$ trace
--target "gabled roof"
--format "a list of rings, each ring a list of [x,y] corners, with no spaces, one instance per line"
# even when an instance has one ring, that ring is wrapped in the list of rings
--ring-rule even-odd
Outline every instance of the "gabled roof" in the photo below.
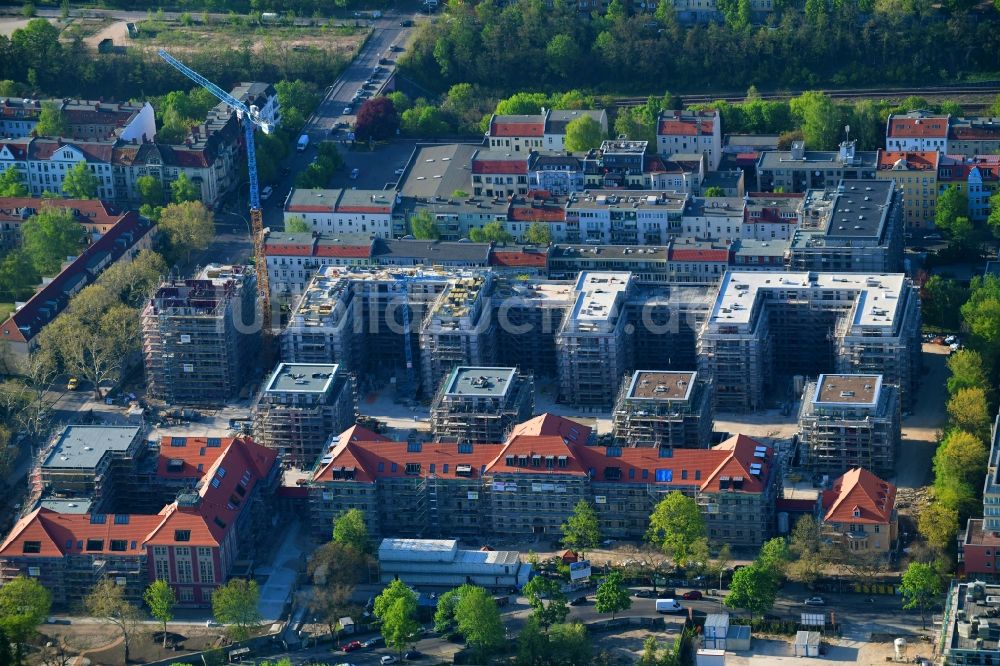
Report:
[[[670,248],[668,257],[670,261],[701,262],[728,262],[729,256],[729,250],[724,248],[696,247],[679,247],[672,244]]]
[[[114,515],[94,516],[87,514],[62,514],[40,507],[17,522],[0,548],[0,557],[36,556],[41,557],[59,557],[72,554],[140,554],[146,535],[163,519],[157,515],[127,515],[120,518]],[[38,552],[25,552],[26,542],[38,542]],[[115,547],[112,551],[113,540]]]
[[[890,151],[879,149],[877,166],[878,170],[891,170],[896,169],[900,170],[919,171],[936,170],[938,163],[939,151]]]
[[[0,220],[6,221],[19,222],[27,221],[33,213],[45,208],[58,208],[70,210],[77,221],[83,224],[100,225],[111,225],[123,219],[126,214],[116,210],[107,203],[100,200],[48,199],[29,197],[0,197]]]
[[[519,473],[526,470],[534,470],[540,472],[546,469],[551,473],[574,475],[585,475],[589,472],[586,463],[577,453],[576,447],[559,435],[516,435],[512,434],[497,456],[487,466],[485,474],[510,473]],[[558,460],[565,459],[565,466],[559,465],[552,468],[528,467],[516,463],[520,459],[532,460],[537,459],[543,460],[550,456]],[[515,464],[507,464],[511,456],[515,458]]]
[[[157,476],[166,479],[197,479],[202,477],[206,472],[233,442],[235,438],[183,437],[163,436],[161,441],[157,464]]]
[[[917,113],[919,114],[908,114],[904,116],[889,116],[887,135],[890,138],[938,138],[943,139],[948,136],[949,116],[932,116],[928,114]]]
[[[392,440],[359,425],[355,424],[340,434],[330,443],[328,455],[323,458],[331,458],[328,462],[322,465],[313,476],[313,481],[331,480],[330,469],[333,465],[333,460],[347,450],[348,444],[355,442],[388,442]],[[344,466],[346,458],[339,465]],[[354,452],[347,452],[348,457]]]
[[[541,436],[557,436],[572,442],[585,443],[588,439],[592,430],[590,427],[560,416],[549,413],[545,413],[515,426],[510,434],[509,439],[522,435]]]
[[[541,138],[544,134],[544,116],[540,115],[494,115],[491,121],[489,135],[493,137],[534,137]]]
[[[884,524],[890,522],[895,505],[896,487],[862,468],[854,468],[845,473],[834,482],[832,489],[823,493],[822,500],[825,522]]]
[[[719,114],[714,110],[705,111],[663,111],[658,122],[657,134],[671,136],[698,136],[713,135],[715,124]]]
[[[536,267],[543,268],[547,266],[548,257],[546,251],[532,251],[530,252],[521,250],[509,251],[499,251],[494,249],[491,255],[490,266],[515,267]]]

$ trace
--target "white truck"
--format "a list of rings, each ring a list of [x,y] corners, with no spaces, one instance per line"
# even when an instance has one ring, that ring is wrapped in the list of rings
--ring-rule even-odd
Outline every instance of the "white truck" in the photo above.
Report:
[[[297,144],[297,151],[302,152],[308,147],[310,139],[308,134],[302,134],[299,138]]]
[[[679,612],[683,610],[682,606],[674,599],[657,599],[655,603],[655,609],[657,613],[662,613],[662,614]]]

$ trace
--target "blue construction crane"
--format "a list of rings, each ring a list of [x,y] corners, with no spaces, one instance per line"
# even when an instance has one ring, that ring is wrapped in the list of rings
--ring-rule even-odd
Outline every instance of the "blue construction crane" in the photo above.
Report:
[[[416,282],[437,281],[441,280],[441,276],[419,274],[414,275],[400,274],[393,274],[394,278],[401,284],[404,301],[404,305],[402,309],[403,327],[403,342],[408,384],[407,391],[416,392],[413,357],[411,343],[411,310],[409,296],[409,284]]]
[[[254,137],[255,128],[260,127],[265,134],[271,134],[272,126],[268,119],[263,118],[256,106],[248,106],[176,59],[166,51],[161,49],[157,53],[162,59],[193,81],[207,90],[214,96],[235,110],[238,117],[243,123],[248,164],[250,195],[250,211],[251,229],[257,281],[258,298],[261,309],[263,331],[265,336],[269,336],[271,332],[271,311],[269,295],[269,283],[264,246],[263,223],[260,201]]]

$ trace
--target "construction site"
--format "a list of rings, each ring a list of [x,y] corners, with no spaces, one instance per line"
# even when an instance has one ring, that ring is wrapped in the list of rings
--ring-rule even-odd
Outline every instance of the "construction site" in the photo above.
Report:
[[[323,453],[330,437],[343,431],[355,423],[358,414],[354,377],[335,364],[298,364],[280,363],[274,371],[259,395],[254,410],[254,436],[256,442],[279,451],[283,461],[291,461],[296,467],[311,468]]]
[[[824,374],[817,381],[806,383],[799,415],[799,435],[800,461],[802,466],[815,472],[836,475],[855,467],[861,467],[879,474],[890,475],[894,472],[895,458],[901,435],[901,421],[899,393],[895,386],[884,384],[881,375],[858,375]]]
[[[442,384],[431,407],[432,430],[435,437],[442,441],[464,441],[476,443],[492,443],[503,441],[514,425],[528,420],[534,412],[534,393],[532,377],[523,375],[515,368],[481,367],[460,366],[455,368]]]
[[[209,265],[193,279],[167,281],[161,284],[141,314],[142,347],[148,395],[174,405],[221,405],[237,397],[251,376],[260,347],[260,326],[255,320],[256,279],[253,270],[245,266],[227,266]]]
[[[623,382],[613,411],[614,435],[616,445],[670,448],[707,448],[711,443],[712,425],[711,384],[700,378],[697,372],[674,372],[639,370]]]
[[[713,381],[716,411],[751,412],[771,406],[777,401],[798,399],[791,389],[794,376],[815,377],[823,373],[882,374],[885,384],[897,385],[903,407],[911,403],[920,365],[920,308],[917,290],[904,274],[876,275],[846,273],[730,272],[724,277],[710,314],[698,338],[698,368]]]

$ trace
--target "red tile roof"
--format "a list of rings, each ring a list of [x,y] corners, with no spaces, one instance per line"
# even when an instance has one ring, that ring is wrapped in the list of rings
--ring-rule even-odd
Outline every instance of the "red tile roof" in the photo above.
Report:
[[[671,246],[668,256],[668,261],[707,262],[728,262],[729,256],[729,249],[701,248],[676,248]]]
[[[157,466],[157,476],[167,479],[176,478],[201,478],[206,472],[233,442],[235,438],[181,437],[164,436],[161,440]],[[170,461],[178,461],[183,464],[178,468],[176,463],[171,467]]]
[[[561,206],[546,206],[512,205],[508,212],[508,218],[512,221],[535,222],[561,222],[565,221],[565,209]]]
[[[364,206],[358,205],[354,205],[338,206],[335,212],[340,213],[357,213],[380,214],[390,214],[392,210],[391,206],[387,204],[385,205],[368,205]]]
[[[822,499],[825,522],[884,524],[890,522],[895,505],[896,487],[862,468],[855,468],[850,470],[835,481],[831,490],[823,492]]]
[[[665,111],[661,116],[658,126],[657,134],[672,136],[699,136],[710,135],[714,133],[715,111],[695,112]]]
[[[77,221],[89,225],[110,226],[124,218],[125,214],[111,207],[105,202],[98,200],[47,199],[28,197],[0,197],[0,220],[17,222],[26,221],[21,211],[34,212],[44,208],[57,208],[68,209],[72,211]]]
[[[938,117],[911,118],[901,117],[890,117],[889,123],[888,136],[892,138],[946,138],[948,134],[948,118],[944,116]]]
[[[522,175],[527,174],[528,170],[527,160],[502,160],[498,159],[494,160],[480,158],[472,160],[472,174],[515,174]]]
[[[935,170],[938,165],[938,151],[890,151],[878,149],[877,168],[881,170],[891,170],[899,160],[904,160],[907,170],[921,171],[928,170]]]
[[[319,205],[297,204],[289,204],[286,210],[290,212],[300,213],[304,212],[315,213],[332,213],[334,208],[330,205]]]
[[[0,557],[36,556],[41,557],[59,557],[72,554],[141,554],[146,537],[162,519],[159,515],[127,515],[127,522],[121,522],[113,514],[97,519],[88,514],[62,514],[40,507],[17,522],[0,548]],[[25,542],[39,542],[39,553],[25,552]],[[119,542],[114,544],[116,549],[112,550],[112,541]]]
[[[311,240],[306,243],[299,244],[279,243],[268,241],[265,244],[265,254],[271,256],[313,256],[313,240]]]
[[[562,437],[572,442],[584,443],[589,439],[592,429],[575,421],[548,413],[544,413],[527,421],[514,426],[510,435],[512,437],[523,435],[546,436],[557,436]]]
[[[491,253],[490,260],[490,265],[506,267],[536,267],[543,268],[547,266],[547,253],[541,252],[507,251],[499,251],[495,250]]]
[[[370,257],[371,249],[371,245],[335,245],[321,244],[316,247],[315,256],[365,259]]]
[[[538,121],[512,121],[502,120],[503,116],[493,119],[490,128],[490,137],[534,137],[541,138],[544,134],[544,123],[540,115]]]

